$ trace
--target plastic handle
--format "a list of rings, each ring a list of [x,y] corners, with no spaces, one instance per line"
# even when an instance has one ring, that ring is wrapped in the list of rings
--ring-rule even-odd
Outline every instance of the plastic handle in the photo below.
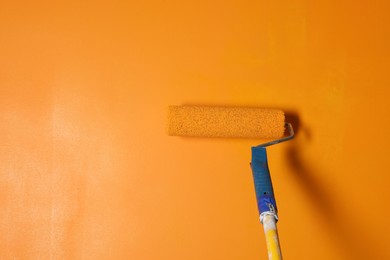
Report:
[[[268,166],[267,155],[266,148],[262,147],[252,147],[252,158],[251,165],[253,176],[256,195],[258,207],[260,214],[264,212],[270,212],[277,213],[276,201],[274,195],[271,179]]]

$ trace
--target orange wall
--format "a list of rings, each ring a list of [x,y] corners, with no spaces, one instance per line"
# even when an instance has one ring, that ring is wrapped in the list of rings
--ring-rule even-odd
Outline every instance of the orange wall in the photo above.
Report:
[[[390,229],[388,151],[390,143],[389,103],[390,29],[388,1],[264,1],[144,1],[1,1],[0,9],[0,259],[167,259],[266,259],[265,239],[258,218],[249,161],[251,147],[260,140],[190,139],[166,136],[166,106],[173,104],[249,105],[281,108],[299,117],[296,140],[269,149],[270,166],[280,213],[279,230],[284,259],[390,259]]]

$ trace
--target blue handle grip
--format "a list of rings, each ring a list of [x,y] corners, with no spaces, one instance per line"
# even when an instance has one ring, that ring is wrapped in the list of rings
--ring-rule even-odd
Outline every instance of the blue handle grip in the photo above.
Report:
[[[272,212],[277,213],[276,201],[274,195],[271,179],[269,171],[267,157],[266,148],[262,147],[252,147],[252,158],[251,165],[253,176],[258,207],[260,214],[264,212]]]

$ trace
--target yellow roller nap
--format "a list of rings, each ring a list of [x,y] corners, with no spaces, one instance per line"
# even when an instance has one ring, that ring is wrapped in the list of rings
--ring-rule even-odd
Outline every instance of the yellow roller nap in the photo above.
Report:
[[[169,106],[169,123],[168,127],[169,135],[180,136],[206,137],[251,138],[279,138],[283,136],[285,130],[284,126],[285,117],[283,111],[276,109],[268,109],[253,107],[224,107],[202,106]]]

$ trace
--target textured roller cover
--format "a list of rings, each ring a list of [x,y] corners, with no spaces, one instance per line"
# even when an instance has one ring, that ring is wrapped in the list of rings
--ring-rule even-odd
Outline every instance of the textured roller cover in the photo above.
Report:
[[[284,132],[284,124],[285,119],[283,111],[276,109],[268,109],[252,107],[224,107],[202,106],[170,106],[169,109],[168,129],[169,135],[180,136],[206,137],[253,138],[279,138],[283,136]]]

